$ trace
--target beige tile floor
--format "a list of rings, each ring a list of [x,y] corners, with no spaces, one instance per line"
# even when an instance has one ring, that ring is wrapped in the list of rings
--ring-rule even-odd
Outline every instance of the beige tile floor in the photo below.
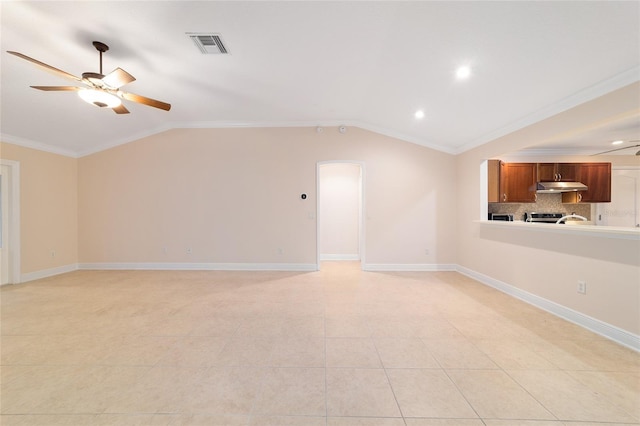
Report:
[[[321,272],[80,271],[16,286],[3,286],[1,293],[1,425],[177,425],[470,426],[516,426],[640,424],[640,355],[453,272],[377,273],[360,271],[358,263],[323,263]]]

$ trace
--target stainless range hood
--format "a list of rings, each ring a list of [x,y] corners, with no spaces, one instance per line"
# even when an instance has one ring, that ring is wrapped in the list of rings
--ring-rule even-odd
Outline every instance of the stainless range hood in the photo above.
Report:
[[[538,182],[536,186],[536,192],[541,193],[569,192],[574,191],[584,191],[588,189],[586,185],[580,182]]]

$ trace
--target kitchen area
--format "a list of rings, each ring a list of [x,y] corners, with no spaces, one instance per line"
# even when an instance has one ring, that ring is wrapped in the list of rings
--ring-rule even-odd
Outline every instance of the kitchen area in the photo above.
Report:
[[[638,209],[640,194],[640,170],[613,167],[611,162],[509,162],[497,159],[487,160],[488,221],[512,221],[537,224],[552,224],[606,226],[636,228],[640,227],[640,213]]]

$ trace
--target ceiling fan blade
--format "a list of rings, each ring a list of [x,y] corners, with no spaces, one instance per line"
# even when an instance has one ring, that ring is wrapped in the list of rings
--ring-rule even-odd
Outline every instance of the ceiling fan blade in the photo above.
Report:
[[[137,79],[122,69],[118,68],[113,71],[102,78],[102,81],[107,85],[113,88],[119,88]]]
[[[622,147],[606,151],[597,153],[591,155],[599,155],[614,152],[627,149],[633,148],[640,147],[640,144],[634,144],[636,145],[625,146],[627,147]]]
[[[121,92],[123,98],[128,100],[146,105],[164,110],[169,112],[171,105],[167,103],[131,93]]]
[[[117,114],[127,114],[131,112],[122,104],[118,106],[111,109]]]
[[[74,91],[81,90],[81,88],[80,87],[72,86],[29,86],[31,87],[38,90],[49,91]]]
[[[8,51],[6,52],[21,58],[31,62],[57,74],[63,77],[81,82],[81,78],[75,76],[71,74],[56,68],[37,60],[25,55],[18,52],[12,51]]]

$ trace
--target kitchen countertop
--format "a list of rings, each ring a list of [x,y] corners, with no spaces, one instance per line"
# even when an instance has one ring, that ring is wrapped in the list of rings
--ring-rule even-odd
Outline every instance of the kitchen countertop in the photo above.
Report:
[[[562,224],[532,223],[521,221],[500,221],[478,220],[474,223],[478,223],[482,226],[486,226],[506,228],[511,227],[517,227],[517,229],[554,233],[563,233],[577,235],[583,235],[606,238],[640,240],[640,228],[632,227],[599,226],[595,225],[582,225],[578,226]]]

